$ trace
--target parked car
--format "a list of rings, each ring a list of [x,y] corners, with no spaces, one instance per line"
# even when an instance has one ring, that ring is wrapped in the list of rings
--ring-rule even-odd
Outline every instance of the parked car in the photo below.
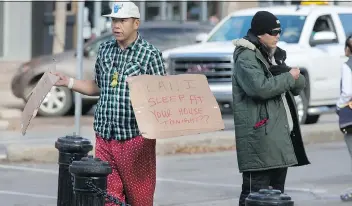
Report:
[[[260,10],[266,10],[276,15],[280,21],[282,32],[278,46],[287,51],[287,65],[300,68],[301,72],[306,77],[306,88],[296,97],[299,119],[302,124],[312,124],[318,122],[320,115],[335,112],[335,105],[339,95],[340,74],[339,70],[346,59],[344,55],[344,42],[346,38],[352,31],[352,24],[348,22],[352,19],[352,8],[347,6],[317,5],[299,5],[295,6],[279,6],[243,9],[233,12],[220,21],[209,34],[199,34],[200,44],[183,46],[163,51],[163,58],[168,65],[170,74],[199,73],[206,75],[210,88],[217,100],[223,112],[232,114],[232,90],[231,75],[234,68],[233,59],[234,46],[233,40],[242,38],[248,31],[253,15]]]
[[[42,56],[35,58],[30,61],[20,65],[17,72],[12,79],[12,92],[17,98],[21,98],[26,102],[30,93],[36,85],[45,71],[55,68],[56,71],[61,72],[67,75],[75,77],[77,75],[76,70],[76,54],[75,50],[70,50],[59,54]],[[158,47],[161,51],[184,45],[188,45],[196,42],[196,36],[200,33],[209,32],[214,27],[211,25],[196,23],[158,22],[144,22],[141,26],[139,31],[143,38]],[[71,114],[74,110],[74,100],[72,91],[64,87],[53,87],[43,102],[39,109],[38,114],[42,116],[61,116]],[[89,41],[84,45],[83,74],[83,79],[94,79],[94,66],[99,45],[113,37],[111,32],[107,32],[95,39]],[[93,97],[82,95],[82,113],[85,114],[97,103],[99,96],[93,96]]]

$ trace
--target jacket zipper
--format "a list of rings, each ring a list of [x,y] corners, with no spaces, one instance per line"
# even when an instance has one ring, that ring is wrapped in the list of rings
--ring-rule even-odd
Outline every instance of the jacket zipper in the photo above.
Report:
[[[265,63],[261,58],[257,58],[265,65],[265,67],[271,77],[274,77]],[[268,109],[267,102],[265,102],[266,108],[266,112],[269,119]],[[265,134],[267,135],[268,134],[267,131],[267,124],[265,124]],[[281,101],[283,101],[281,94],[280,97]],[[278,119],[274,120],[277,121],[277,120]]]
[[[273,76],[266,64],[265,65],[264,61],[259,58],[258,58],[265,66],[266,69],[269,73],[272,78]],[[289,140],[291,143],[291,145],[294,152],[293,144],[291,138],[291,131],[289,134]],[[265,133],[267,136],[266,124],[265,126]],[[281,95],[280,96],[281,101],[283,101],[283,99]],[[276,119],[275,121],[277,121]],[[297,158],[296,159],[297,161]]]

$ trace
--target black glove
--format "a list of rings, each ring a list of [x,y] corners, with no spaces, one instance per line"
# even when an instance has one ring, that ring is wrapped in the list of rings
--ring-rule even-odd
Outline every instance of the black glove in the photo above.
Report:
[[[285,72],[289,72],[291,69],[291,68],[285,65],[272,65],[269,69],[270,72],[275,76],[281,74]]]

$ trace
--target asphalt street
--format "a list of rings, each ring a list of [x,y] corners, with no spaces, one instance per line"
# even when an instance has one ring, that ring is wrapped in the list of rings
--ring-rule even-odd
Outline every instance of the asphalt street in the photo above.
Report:
[[[192,156],[184,155],[157,157],[157,186],[155,198],[155,206],[233,206],[237,205],[241,184],[241,176],[238,172],[236,158],[236,152],[227,152],[193,155]],[[286,193],[292,197],[296,205],[303,206],[337,206],[348,205],[352,203],[342,203],[339,198],[340,194],[352,186],[352,177],[351,162],[344,143],[315,144],[307,146],[307,151],[312,164],[308,166],[293,168],[289,168],[286,187]],[[57,178],[58,165],[54,164],[44,164],[25,163],[21,164],[0,164],[0,206],[56,206]]]

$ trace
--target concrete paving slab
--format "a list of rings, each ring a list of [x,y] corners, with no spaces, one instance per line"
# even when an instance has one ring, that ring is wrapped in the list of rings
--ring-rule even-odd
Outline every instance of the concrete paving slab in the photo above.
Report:
[[[0,131],[2,131],[3,129],[3,131],[8,129],[9,126],[9,124],[10,126],[9,121],[5,120],[1,120],[0,118]]]
[[[4,108],[0,108],[0,119],[6,119],[21,118],[22,112],[20,109],[12,109]]]

